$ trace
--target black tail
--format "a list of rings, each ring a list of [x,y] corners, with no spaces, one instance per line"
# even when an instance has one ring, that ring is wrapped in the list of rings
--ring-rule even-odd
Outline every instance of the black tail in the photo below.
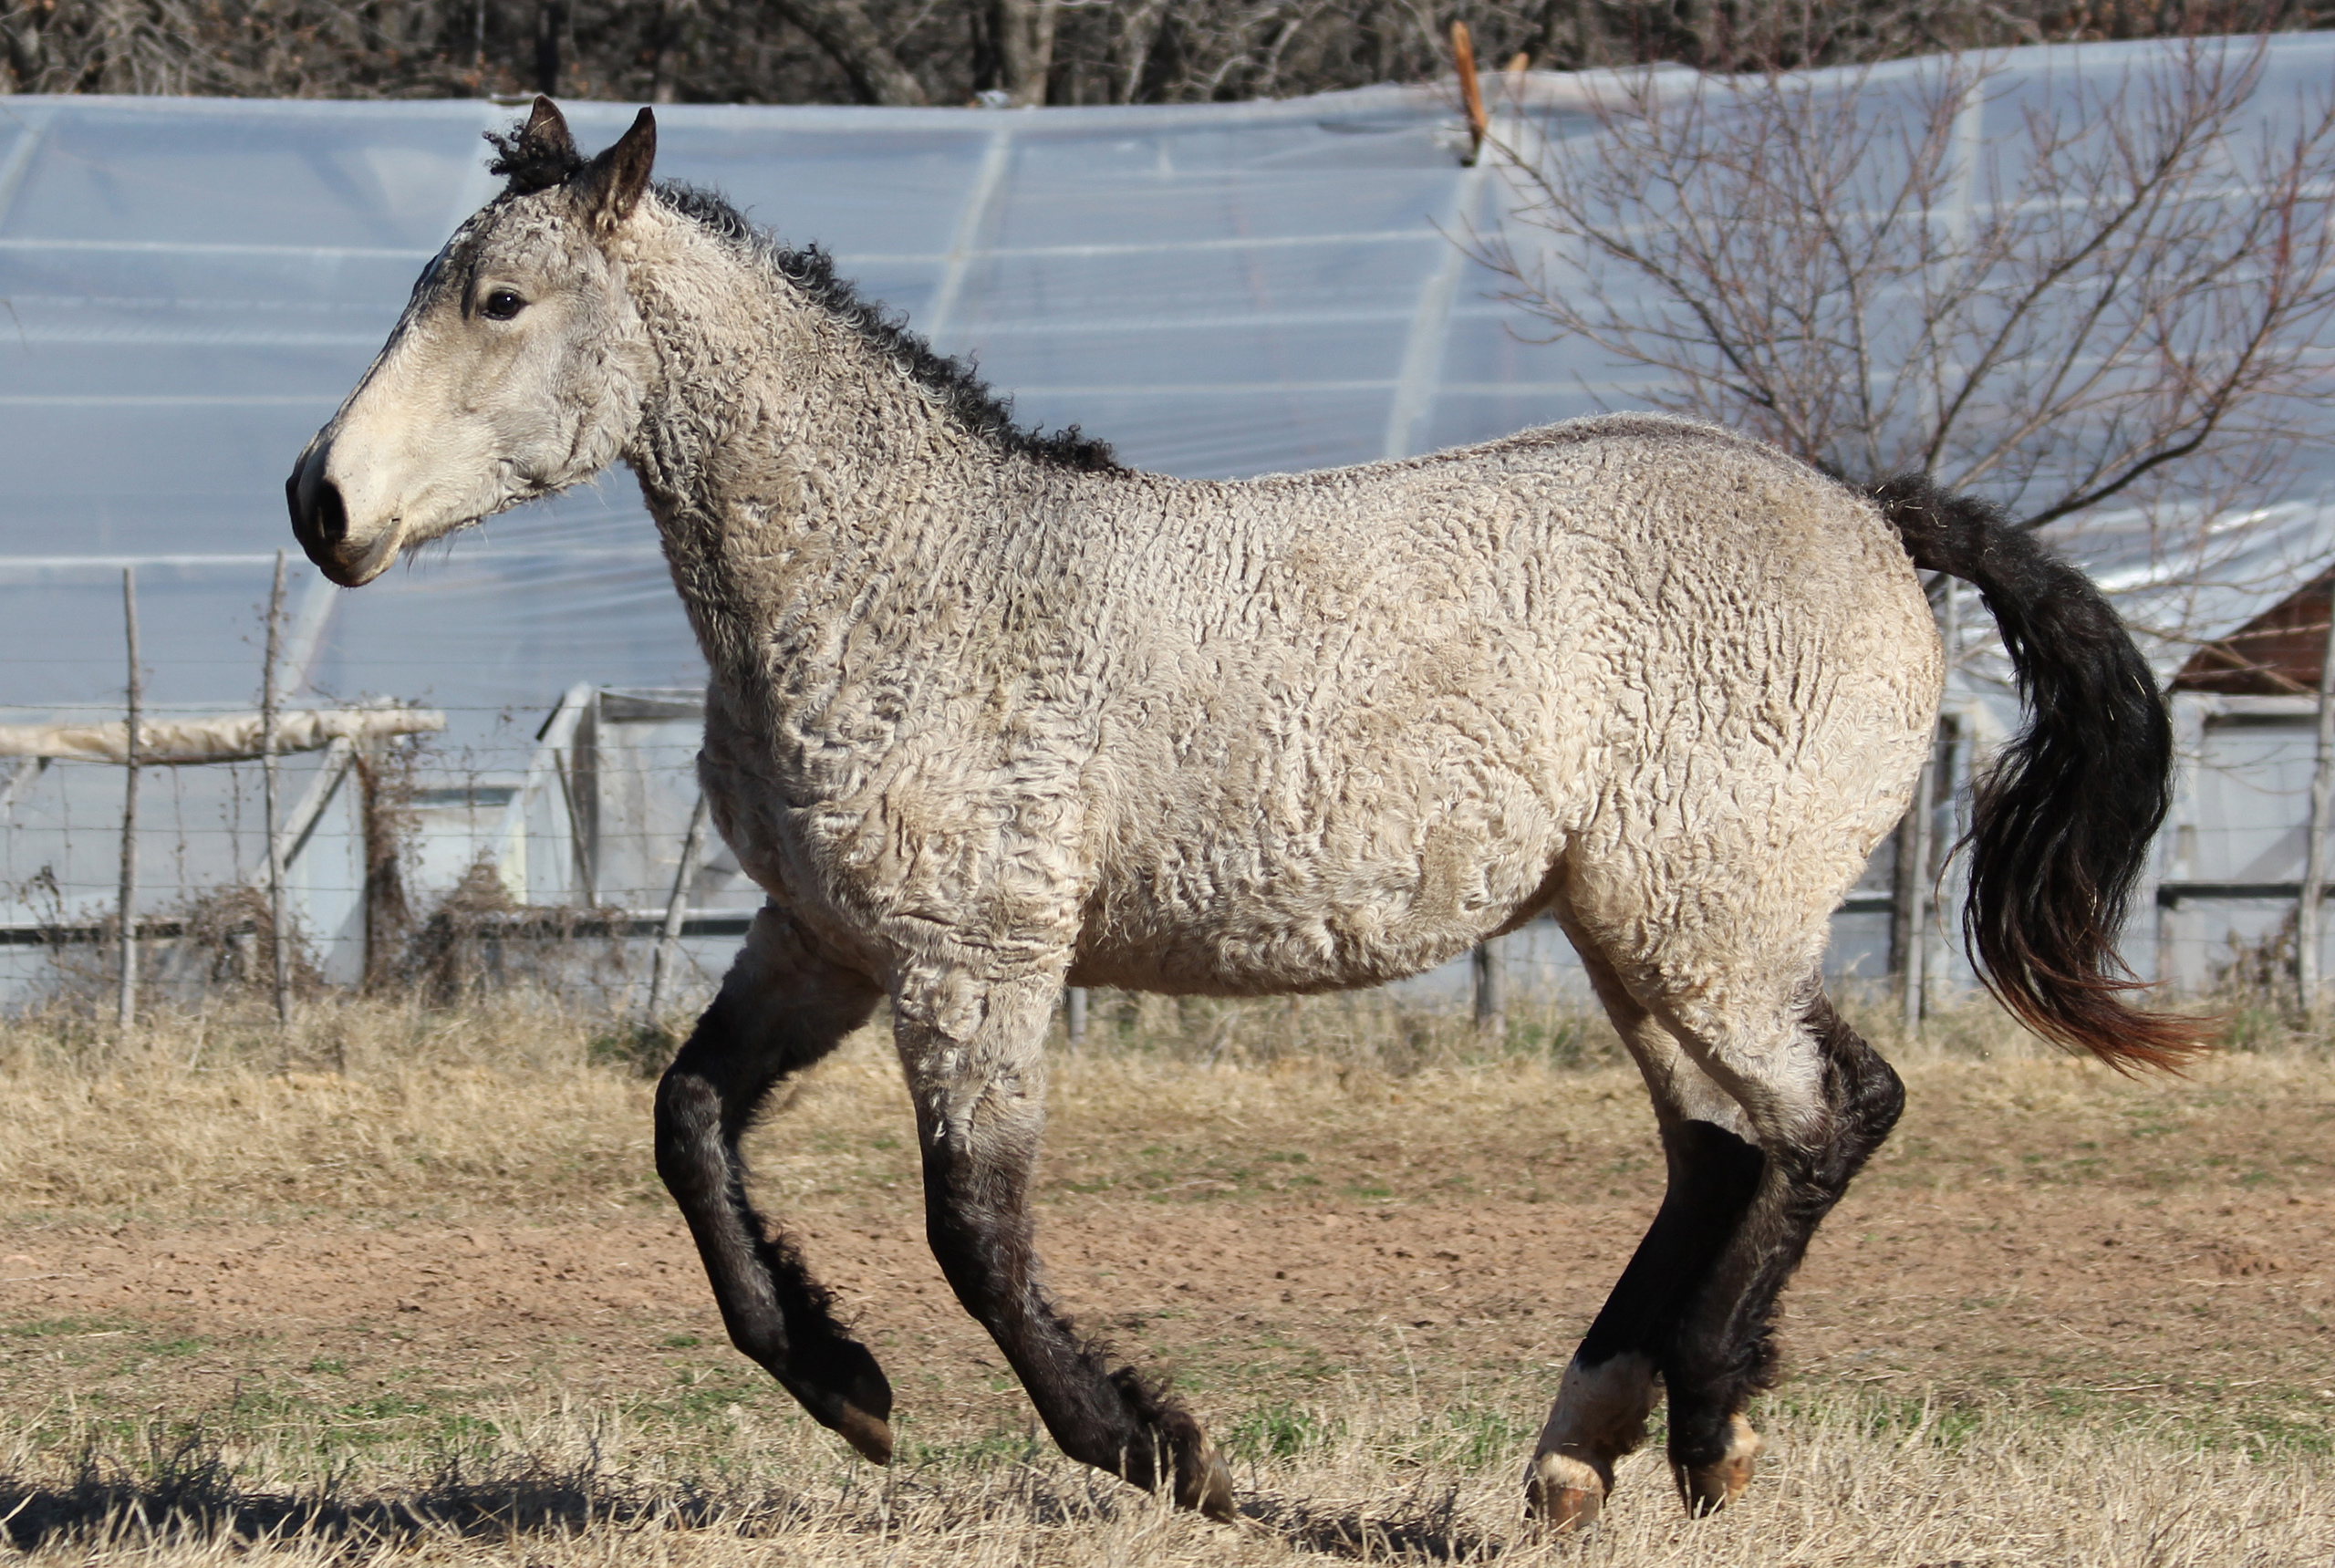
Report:
[[[1974,584],[1998,623],[2030,718],[1975,790],[1965,940],[1988,988],[2027,1026],[2061,1046],[2088,1050],[2115,1066],[2171,1066],[2206,1044],[2204,1020],[2133,1008],[2123,993],[2142,988],[2113,949],[2148,849],[2170,806],[2171,722],[2152,674],[2114,612],[2090,580],[1984,503],[1943,493],[1923,475],[1887,480],[1871,491],[1918,568],[1946,573]]]

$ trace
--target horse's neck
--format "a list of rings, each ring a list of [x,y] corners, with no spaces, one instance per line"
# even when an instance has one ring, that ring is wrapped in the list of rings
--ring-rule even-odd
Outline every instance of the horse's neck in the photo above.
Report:
[[[870,590],[918,588],[930,573],[955,571],[950,593],[982,591],[960,574],[983,570],[980,556],[955,547],[1009,504],[1023,466],[960,426],[851,327],[728,252],[688,243],[672,261],[714,276],[651,279],[643,312],[664,369],[630,453],[680,589],[716,679],[745,689],[766,685],[778,670],[833,648],[840,621],[867,615]]]

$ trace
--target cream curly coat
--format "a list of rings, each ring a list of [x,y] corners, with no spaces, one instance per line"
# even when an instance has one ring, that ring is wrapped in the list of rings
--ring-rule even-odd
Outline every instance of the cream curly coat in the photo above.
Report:
[[[887,996],[923,1132],[932,1240],[959,1294],[997,1335],[1058,1439],[1075,1455],[1217,1513],[1230,1510],[1229,1477],[1192,1418],[1073,1336],[1039,1283],[1024,1193],[1040,1132],[1044,1028],[1064,982],[1229,995],[1365,986],[1416,973],[1547,911],[1563,924],[1648,1077],[1681,1192],[1718,1217],[1659,1220],[1642,1258],[1653,1294],[1618,1289],[1607,1345],[1570,1373],[1531,1475],[1535,1503],[1563,1523],[1592,1516],[1666,1375],[1681,1482],[1693,1507],[1724,1503],[1748,1479],[1755,1439],[1741,1419],[1773,1295],[1820,1215],[1895,1114],[1894,1079],[1824,1008],[1814,980],[1831,911],[1906,805],[1940,696],[1940,647],[1900,528],[1871,500],[1728,431],[1648,415],[1588,420],[1409,461],[1229,483],[1126,472],[1075,441],[1017,435],[965,380],[705,196],[649,183],[650,122],[586,165],[545,103],[502,161],[513,186],[450,241],[369,373],[303,456],[288,487],[302,543],[337,581],[369,581],[404,548],[624,460],[636,471],[711,674],[700,774],[718,827],[770,899],[718,1001],[659,1090],[659,1165],[691,1222],[734,1339],[866,1454],[888,1456],[889,1386],[786,1242],[767,1241],[740,1187],[735,1137],[773,1080],[816,1058]],[[1710,1369],[1669,1344],[1700,1322]]]

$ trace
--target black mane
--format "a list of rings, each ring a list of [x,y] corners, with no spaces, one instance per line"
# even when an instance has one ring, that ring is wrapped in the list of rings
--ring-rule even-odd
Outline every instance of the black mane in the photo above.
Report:
[[[980,379],[974,362],[938,354],[924,337],[909,329],[904,317],[859,296],[853,283],[835,275],[833,259],[816,244],[795,249],[777,244],[720,195],[681,183],[659,182],[654,189],[669,206],[720,235],[755,251],[804,295],[897,362],[916,382],[936,395],[963,426],[1000,447],[1058,465],[1089,472],[1119,469],[1108,442],[1085,437],[1075,423],[1048,434],[1014,422],[1009,400],[997,395]]]
[[[1098,472],[1120,468],[1107,442],[1085,437],[1075,423],[1049,434],[1015,423],[1009,400],[994,393],[980,378],[973,361],[939,355],[926,339],[909,329],[904,317],[858,296],[853,284],[835,274],[832,258],[815,244],[798,249],[783,246],[750,223],[733,205],[714,193],[678,182],[659,182],[655,191],[674,210],[763,257],[813,302],[846,324],[939,399],[954,418],[977,435],[1009,452],[1074,470]],[[503,198],[531,194],[564,183],[586,165],[576,152],[528,146],[520,131],[506,134],[487,133],[496,151],[489,171],[508,178]]]

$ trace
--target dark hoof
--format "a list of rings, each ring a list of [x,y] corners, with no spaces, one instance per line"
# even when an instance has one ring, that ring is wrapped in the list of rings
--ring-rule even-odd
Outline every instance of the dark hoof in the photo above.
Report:
[[[815,1419],[842,1437],[861,1456],[879,1465],[889,1465],[895,1449],[887,1420],[893,1402],[888,1382],[872,1355],[863,1345],[846,1340],[831,1345],[815,1383],[787,1373],[778,1374],[780,1380]]]
[[[1760,1439],[1740,1413],[1730,1417],[1727,1448],[1721,1458],[1703,1465],[1684,1465],[1673,1460],[1674,1478],[1690,1517],[1700,1517],[1715,1512],[1737,1501],[1753,1478]]]
[[[1173,1501],[1178,1507],[1197,1511],[1212,1520],[1228,1522],[1236,1520],[1232,1480],[1228,1467],[1197,1422],[1181,1411],[1172,1413],[1161,1425],[1174,1462]]]
[[[887,1421],[849,1404],[839,1404],[832,1416],[821,1413],[819,1418],[840,1435],[861,1456],[878,1465],[888,1465],[893,1456],[893,1440]]]

